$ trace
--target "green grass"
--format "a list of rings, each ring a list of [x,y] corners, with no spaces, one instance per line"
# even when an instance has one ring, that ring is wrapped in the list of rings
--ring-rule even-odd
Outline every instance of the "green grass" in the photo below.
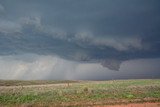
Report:
[[[38,81],[38,85],[42,84],[52,84],[54,85],[39,86],[29,86],[32,84],[37,85],[35,82],[31,81],[22,81],[15,82],[17,81],[5,81],[6,86],[3,84],[4,85],[0,87],[0,105],[5,106],[3,105],[10,106],[26,104],[49,106],[52,105],[64,106],[77,105],[83,105],[87,104],[89,105],[94,103],[95,104],[108,104],[112,102],[114,103],[123,101],[128,102],[132,102],[137,101],[141,102],[146,101],[160,101],[160,80],[156,79],[158,80],[125,80],[103,81],[76,81],[65,81],[61,82],[49,81],[42,82]],[[64,83],[60,85],[59,84],[55,85],[54,84],[56,83]],[[28,83],[26,84],[22,86],[22,83]],[[1,83],[0,84],[4,83],[4,81],[0,81]],[[20,86],[16,86],[14,85],[21,84]],[[68,83],[70,84],[68,87]],[[28,82],[31,84],[29,85]],[[9,86],[7,85],[10,84]]]

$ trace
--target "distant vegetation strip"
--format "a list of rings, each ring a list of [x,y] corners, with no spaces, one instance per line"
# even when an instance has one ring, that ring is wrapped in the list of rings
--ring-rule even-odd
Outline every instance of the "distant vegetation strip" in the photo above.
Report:
[[[19,86],[34,85],[38,85],[53,84],[68,83],[76,83],[79,81],[67,80],[0,80],[0,86]]]

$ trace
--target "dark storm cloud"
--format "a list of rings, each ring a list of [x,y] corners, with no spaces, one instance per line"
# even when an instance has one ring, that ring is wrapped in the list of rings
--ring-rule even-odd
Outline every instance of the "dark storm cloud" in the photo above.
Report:
[[[58,55],[63,58],[70,60],[78,61],[97,62],[102,62],[102,65],[107,67],[111,69],[118,70],[122,61],[133,59],[146,58],[160,58],[160,29],[160,1],[158,0],[90,0],[44,0],[46,1],[38,0],[16,0],[12,1],[8,0],[0,0],[0,55],[7,55],[18,54],[33,53],[43,55]]]

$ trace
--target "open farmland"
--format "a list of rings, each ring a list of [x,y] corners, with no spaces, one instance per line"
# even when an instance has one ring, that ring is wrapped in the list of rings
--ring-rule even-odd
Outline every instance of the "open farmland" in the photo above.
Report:
[[[10,81],[1,80],[0,83],[0,106],[21,106],[25,107],[36,106],[43,106],[47,107],[54,106],[94,106],[116,104],[129,103],[156,102],[160,102],[160,80],[158,79],[153,80],[147,79],[149,80],[121,80],[99,81],[16,81],[8,80]]]

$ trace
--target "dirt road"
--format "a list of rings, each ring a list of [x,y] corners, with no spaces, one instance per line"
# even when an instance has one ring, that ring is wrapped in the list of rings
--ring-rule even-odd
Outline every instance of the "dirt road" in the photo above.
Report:
[[[119,105],[107,105],[105,106],[106,105],[102,106],[94,106],[97,107],[160,107],[160,103],[139,103],[141,104],[131,103],[133,104],[129,104],[123,105],[125,104]]]

